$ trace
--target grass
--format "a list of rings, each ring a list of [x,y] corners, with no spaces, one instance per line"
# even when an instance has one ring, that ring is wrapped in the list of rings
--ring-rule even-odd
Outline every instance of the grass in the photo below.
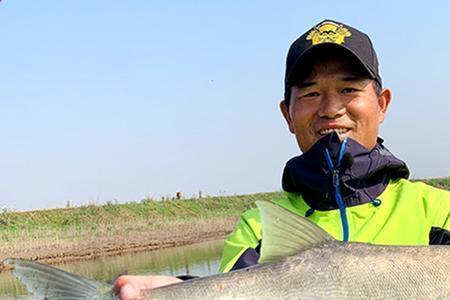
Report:
[[[439,178],[429,179],[425,179],[419,180],[417,181],[422,181],[428,184],[438,188],[448,190],[450,191],[450,176],[448,177]]]
[[[101,206],[90,205],[79,207],[22,212],[6,212],[0,213],[0,261],[6,257],[18,257],[36,259],[48,262],[53,262],[86,259],[98,256],[119,254],[136,249],[154,249],[222,237],[233,229],[239,216],[243,211],[253,207],[256,200],[271,200],[285,195],[281,192],[248,195],[160,201],[154,201],[150,199],[122,204],[107,203]]]
[[[253,207],[256,200],[270,200],[285,196],[282,192],[273,192],[247,195],[231,196],[209,197],[198,199],[191,199],[160,201],[155,201],[151,199],[145,199],[139,202],[131,202],[123,204],[115,204],[111,202],[100,206],[91,205],[78,207],[24,212],[0,212],[0,243],[12,243],[16,241],[30,241],[44,239],[70,239],[88,235],[117,234],[136,229],[160,229],[170,222],[179,221],[188,222],[192,220],[205,220],[226,217],[238,216],[243,211]],[[419,180],[442,189],[450,190],[450,177]]]
[[[274,192],[248,195],[216,197],[209,197],[198,199],[191,199],[160,201],[145,199],[140,202],[131,202],[123,204],[108,203],[101,206],[92,205],[69,208],[22,212],[6,212],[0,213],[0,242],[4,242],[22,238],[35,239],[51,236],[55,237],[76,235],[78,233],[112,231],[117,227],[123,228],[123,226],[134,227],[158,228],[169,222],[180,220],[185,221],[203,219],[212,219],[218,217],[237,216],[243,211],[253,207],[256,200],[270,200],[284,196],[283,192]]]

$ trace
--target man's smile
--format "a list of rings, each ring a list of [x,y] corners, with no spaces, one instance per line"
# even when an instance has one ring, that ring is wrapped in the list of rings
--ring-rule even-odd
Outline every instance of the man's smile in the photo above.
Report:
[[[323,136],[328,134],[334,131],[335,132],[340,135],[343,134],[347,133],[350,129],[342,127],[338,128],[330,128],[322,129],[318,131],[319,135],[321,135]]]

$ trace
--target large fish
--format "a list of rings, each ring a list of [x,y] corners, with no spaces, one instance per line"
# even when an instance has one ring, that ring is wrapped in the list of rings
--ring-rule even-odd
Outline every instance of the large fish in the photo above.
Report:
[[[221,299],[354,299],[450,299],[450,246],[376,246],[360,243],[344,243],[334,240],[329,234],[307,219],[295,215],[281,207],[268,202],[257,202],[261,214],[264,237],[261,250],[261,264],[256,266],[223,274],[213,275],[143,292],[141,299],[206,299],[210,300]],[[68,300],[93,299],[116,299],[111,285],[92,281],[70,273],[45,265],[25,260],[7,259],[5,263],[14,266],[14,273],[38,299],[63,299]]]

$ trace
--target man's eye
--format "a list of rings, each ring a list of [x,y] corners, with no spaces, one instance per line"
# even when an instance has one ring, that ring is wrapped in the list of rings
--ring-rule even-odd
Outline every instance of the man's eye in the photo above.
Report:
[[[346,94],[349,93],[353,93],[358,91],[358,89],[347,87],[349,88],[345,88],[341,91]]]
[[[319,93],[317,92],[310,92],[312,93],[308,93],[301,96],[301,98],[308,98],[315,97],[319,96]]]

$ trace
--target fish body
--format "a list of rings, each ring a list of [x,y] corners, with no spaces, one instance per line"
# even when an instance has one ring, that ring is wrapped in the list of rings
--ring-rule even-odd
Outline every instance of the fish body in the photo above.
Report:
[[[143,295],[145,299],[156,299],[161,300],[178,299],[181,294],[183,299],[345,299],[450,299],[450,248],[443,246],[419,247],[384,246],[374,246],[358,243],[350,243],[346,244],[336,242],[307,250],[274,263],[265,264],[229,273],[194,280],[179,284],[153,290],[148,295]]]
[[[299,217],[276,205],[268,202],[258,202],[262,221],[264,241],[261,248],[261,264],[241,270],[199,278],[143,292],[140,299],[145,300],[206,299],[210,300],[247,299],[251,300],[280,299],[292,300],[301,299],[450,299],[450,246],[379,246],[360,243],[344,243],[336,241],[322,229],[305,218]],[[76,275],[45,265],[34,262],[10,259],[5,262],[14,265],[14,273],[38,299],[105,300],[117,299],[111,286],[104,283],[94,282]]]

